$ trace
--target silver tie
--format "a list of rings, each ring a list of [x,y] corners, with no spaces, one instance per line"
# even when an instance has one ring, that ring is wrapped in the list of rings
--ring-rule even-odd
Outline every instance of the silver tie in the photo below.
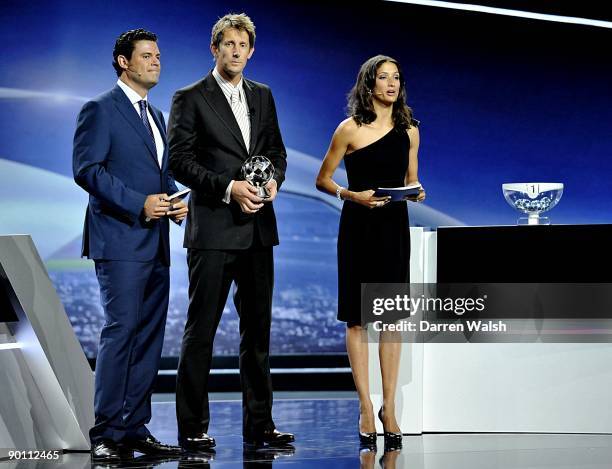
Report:
[[[232,89],[231,100],[231,108],[233,113],[240,128],[245,145],[248,151],[250,144],[250,121],[245,101],[240,99],[239,88]]]

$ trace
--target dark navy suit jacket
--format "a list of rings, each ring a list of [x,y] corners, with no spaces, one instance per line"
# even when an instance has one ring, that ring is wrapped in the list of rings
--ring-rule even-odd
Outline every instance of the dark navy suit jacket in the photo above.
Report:
[[[168,169],[168,149],[163,115],[159,110],[149,105],[150,111],[163,139],[165,148],[161,169],[158,163],[156,150],[152,139],[131,102],[121,88],[116,85],[113,89],[87,102],[79,114],[74,138],[73,169],[75,181],[89,193],[89,203],[87,209],[83,237],[82,256],[98,260],[151,261],[161,252],[164,262],[169,266],[169,222],[167,216],[155,221],[146,222],[143,209],[147,195],[159,193],[172,194],[178,190]]]

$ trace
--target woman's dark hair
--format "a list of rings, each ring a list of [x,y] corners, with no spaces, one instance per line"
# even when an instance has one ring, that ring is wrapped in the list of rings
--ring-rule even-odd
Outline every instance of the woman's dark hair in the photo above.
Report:
[[[120,67],[117,61],[118,56],[122,55],[130,60],[135,47],[135,42],[142,40],[157,41],[157,36],[153,33],[144,29],[135,29],[122,33],[117,39],[113,51],[113,62],[112,64],[118,77],[124,70]]]
[[[358,125],[368,124],[374,121],[377,117],[372,103],[373,98],[372,93],[375,86],[377,73],[378,69],[383,63],[388,62],[395,64],[399,72],[400,82],[400,88],[396,102],[393,104],[392,117],[395,128],[409,129],[413,124],[412,113],[412,109],[406,105],[406,95],[404,78],[399,63],[394,59],[390,57],[382,55],[377,55],[367,60],[361,67],[357,76],[357,80],[350,92],[348,96],[348,116],[353,118]]]

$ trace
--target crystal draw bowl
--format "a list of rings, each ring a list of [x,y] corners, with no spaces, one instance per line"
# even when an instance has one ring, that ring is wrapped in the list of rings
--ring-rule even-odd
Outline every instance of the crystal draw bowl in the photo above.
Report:
[[[503,194],[505,199],[511,206],[520,212],[527,214],[527,217],[519,218],[518,224],[527,224],[532,225],[549,223],[548,218],[540,217],[540,214],[550,210],[557,205],[563,193],[564,186],[563,183],[507,183],[502,185]]]

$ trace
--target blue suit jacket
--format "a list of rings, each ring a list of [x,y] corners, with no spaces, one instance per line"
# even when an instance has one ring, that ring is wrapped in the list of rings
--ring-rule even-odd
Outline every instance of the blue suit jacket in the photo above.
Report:
[[[81,110],[78,118],[73,147],[73,171],[75,182],[89,193],[89,203],[87,209],[83,237],[82,255],[91,259],[104,260],[150,261],[161,251],[165,263],[169,266],[169,222],[167,217],[145,223],[143,208],[147,195],[159,193],[172,194],[178,190],[168,169],[168,154],[164,119],[162,113],[151,105],[149,109],[162,136],[165,148],[161,170],[158,164],[155,146],[139,115],[121,88],[116,87],[86,103]]]

